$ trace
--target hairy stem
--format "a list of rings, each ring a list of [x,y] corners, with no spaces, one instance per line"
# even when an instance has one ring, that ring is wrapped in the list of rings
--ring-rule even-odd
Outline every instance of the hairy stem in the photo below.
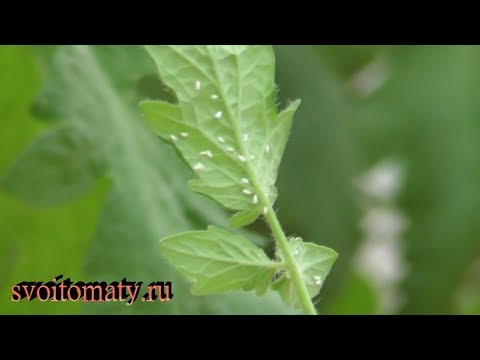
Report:
[[[314,306],[302,277],[301,272],[298,266],[295,258],[291,250],[284,232],[282,229],[275,212],[271,206],[269,205],[266,219],[281,250],[287,263],[287,266],[296,288],[304,313],[310,315],[315,315],[317,314]]]
[[[260,185],[260,182],[257,180],[256,175],[248,162],[246,168],[247,172],[252,180],[257,194],[258,195],[260,204],[267,205],[267,213],[265,216],[268,224],[278,244],[287,264],[287,268],[291,276],[299,297],[304,313],[308,315],[317,315],[315,308],[311,299],[294,255],[291,250],[284,232],[279,222],[275,212],[268,197]],[[248,155],[240,138],[239,132],[236,131],[237,140],[242,154]]]
[[[292,253],[285,235],[267,196],[266,195],[251,166],[247,163],[245,166],[247,172],[252,180],[261,204],[268,204],[268,211],[266,217],[268,223],[284,256],[287,263],[287,267],[291,275],[299,296],[304,312],[309,315],[315,315],[317,314],[308,292],[295,258]],[[246,158],[248,158],[248,153],[241,138],[242,133],[237,126],[237,122],[232,121],[232,125],[240,152]],[[219,92],[226,106],[226,110],[230,119],[240,118],[239,107],[235,113],[229,105],[228,98],[223,88],[219,86]],[[215,61],[215,57],[211,56],[212,62],[219,85],[220,84],[219,72]],[[240,90],[237,92],[240,94]]]

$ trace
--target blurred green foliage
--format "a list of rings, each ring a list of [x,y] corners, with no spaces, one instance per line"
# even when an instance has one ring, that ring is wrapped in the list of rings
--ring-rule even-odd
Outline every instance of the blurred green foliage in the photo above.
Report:
[[[273,292],[260,299],[247,292],[219,296],[197,297],[190,294],[189,287],[160,257],[157,239],[186,230],[205,229],[208,224],[226,226],[229,215],[212,201],[187,190],[185,184],[192,174],[172,148],[152,135],[139,113],[138,102],[146,98],[175,100],[156,75],[155,68],[142,47],[125,46],[57,47],[0,47],[0,289],[0,313],[197,313],[201,314],[292,313]],[[335,249],[340,255],[319,297],[315,300],[320,313],[345,314],[379,313],[379,295],[370,280],[359,273],[355,258],[364,237],[358,224],[362,214],[354,178],[386,157],[396,156],[406,163],[405,181],[396,207],[406,215],[409,226],[400,240],[405,247],[406,277],[396,285],[405,298],[397,313],[480,313],[480,276],[475,262],[480,258],[480,223],[477,219],[480,208],[480,107],[477,97],[480,91],[480,46],[275,46],[280,103],[300,97],[303,102],[297,112],[278,178],[278,214],[286,232]],[[21,281],[48,281],[60,273],[75,280],[119,280],[125,277],[135,281],[173,280],[175,299],[168,303],[99,304],[10,301],[10,286]],[[261,220],[244,231],[260,245],[269,247],[268,233]]]

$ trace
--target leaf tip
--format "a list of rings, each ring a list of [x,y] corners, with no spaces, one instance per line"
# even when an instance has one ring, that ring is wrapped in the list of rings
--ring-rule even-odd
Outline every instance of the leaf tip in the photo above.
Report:
[[[329,252],[332,258],[337,259],[339,255],[336,251],[331,248],[323,246],[319,246],[322,248],[326,251]]]
[[[139,102],[139,106],[142,110],[143,108],[144,107],[153,102],[153,101],[149,99],[146,99]]]
[[[292,101],[288,104],[288,105],[286,110],[291,111],[296,111],[301,104],[301,99],[296,99]]]
[[[148,121],[148,117],[147,115],[151,114],[149,113],[155,111],[154,107],[155,105],[158,101],[149,99],[146,99],[139,102],[138,106],[142,113],[147,119]]]
[[[240,228],[251,224],[257,220],[262,210],[261,208],[256,208],[256,209],[241,211],[236,213],[230,218],[229,223],[230,227],[235,228]]]

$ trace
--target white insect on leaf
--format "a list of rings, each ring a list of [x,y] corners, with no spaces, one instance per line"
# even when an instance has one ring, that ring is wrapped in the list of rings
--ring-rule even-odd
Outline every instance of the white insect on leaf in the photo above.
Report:
[[[322,285],[325,280],[338,256],[336,252],[329,248],[311,243],[305,242],[299,237],[289,238],[289,244],[301,273],[308,292],[311,298],[315,297],[321,289]],[[301,308],[301,303],[296,288],[292,279],[288,277],[290,271],[286,270],[284,274],[271,285],[273,289],[279,291],[283,300],[297,308]],[[277,250],[277,255],[283,262],[285,259],[282,252]]]
[[[200,154],[201,156],[205,156],[209,158],[213,158],[213,155],[211,151],[207,150],[203,151],[201,151]]]
[[[253,193],[257,194],[258,202],[268,192],[276,195],[268,197],[269,207],[275,202],[277,193],[275,186],[278,170],[289,135],[294,113],[300,104],[299,100],[291,102],[282,112],[277,109],[274,53],[271,46],[230,45],[180,46],[159,45],[145,47],[156,64],[163,82],[176,94],[178,105],[159,101],[144,101],[141,105],[146,119],[159,136],[166,137],[170,134],[189,133],[188,142],[176,142],[177,148],[192,168],[197,162],[199,153],[208,149],[215,155],[213,159],[205,152],[201,155],[212,160],[212,167],[206,171],[197,173],[197,177],[189,182],[189,189],[209,196],[236,213],[246,212],[240,221],[244,227],[247,222],[252,222],[262,214],[262,208],[250,198],[245,198],[237,186],[246,186],[237,179],[248,179]],[[210,91],[204,96],[192,96],[192,83],[196,90]],[[265,151],[270,152],[271,156],[264,156]]]
[[[194,170],[197,171],[201,171],[205,169],[204,165],[201,163],[196,163],[193,167]]]
[[[278,290],[283,299],[296,306],[298,294],[305,305],[322,287],[315,284],[314,276],[320,276],[324,281],[337,255],[331,250],[312,244],[297,244],[301,253],[294,260],[289,249],[291,242],[286,239],[276,219],[274,207],[277,196],[276,182],[279,167],[288,138],[294,114],[300,103],[295,100],[282,111],[277,108],[277,91],[274,79],[275,71],[275,60],[272,46],[223,45],[219,46],[176,46],[145,46],[157,68],[159,77],[175,96],[176,103],[148,100],[141,103],[143,114],[153,133],[172,144],[156,143],[169,152],[174,145],[177,155],[194,171],[179,174],[179,180],[186,174],[190,175],[189,188],[216,201],[234,213],[229,222],[238,228],[254,223],[264,213],[279,246],[289,259],[267,256],[262,248],[240,235],[212,227],[205,231],[184,232],[162,239],[160,255],[173,265],[177,270],[193,283],[192,294],[201,295],[239,290],[254,291],[261,295],[269,289]],[[278,273],[278,280],[272,282],[273,276]],[[88,55],[87,64],[95,57]],[[235,150],[231,152],[226,150],[227,145]],[[240,183],[241,179],[247,179],[247,183]],[[316,311],[306,308],[310,314]]]

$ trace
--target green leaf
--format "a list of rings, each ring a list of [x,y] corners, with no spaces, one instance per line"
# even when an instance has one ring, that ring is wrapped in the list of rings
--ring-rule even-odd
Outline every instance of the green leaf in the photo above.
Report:
[[[345,83],[328,68],[328,60],[318,52],[324,47],[312,46],[275,46],[277,76],[276,80],[280,87],[279,98],[281,102],[293,97],[302,98],[302,105],[295,115],[295,122],[280,169],[277,184],[282,193],[276,205],[281,211],[281,218],[288,229],[301,229],[301,236],[309,241],[332,248],[341,255],[341,261],[336,262],[335,269],[322,289],[322,301],[315,306],[321,313],[325,312],[325,306],[336,303],[341,295],[342,285],[347,279],[355,252],[362,237],[358,228],[359,206],[351,179],[358,175],[358,162],[363,154],[359,148],[354,127],[362,123],[357,117],[357,110],[352,109],[353,104],[345,90]],[[384,139],[376,135],[378,130],[372,128],[369,133],[376,139]],[[383,118],[390,116],[387,111]]]
[[[122,108],[127,107],[134,108],[139,100],[139,81],[144,75],[152,73],[152,63],[142,46],[77,46],[60,47],[56,49],[61,51],[48,51],[49,54],[45,54],[48,61],[48,73],[42,88],[37,97],[32,107],[35,114],[45,120],[56,120],[72,119],[72,114],[78,119],[91,119],[92,113],[107,112],[103,115],[109,115],[107,110],[111,104],[118,100],[118,96],[122,98]],[[76,93],[77,97],[68,97],[63,91],[67,89]],[[98,106],[98,96],[107,102],[103,108]],[[107,87],[97,87],[106,79],[110,79]],[[115,97],[106,96],[111,89],[115,89]],[[75,83],[79,78],[87,81],[80,83]],[[84,59],[86,63],[79,62],[78,59]],[[92,78],[87,78],[86,75],[92,75]],[[133,62],[136,66],[131,66]]]
[[[234,228],[239,228],[245,226],[246,226],[252,223],[257,219],[260,214],[260,209],[255,209],[255,210],[248,211],[250,210],[238,212],[232,216],[230,220],[229,225]]]
[[[11,302],[11,286],[23,281],[48,281],[62,272],[73,279],[84,279],[82,268],[83,257],[96,222],[97,212],[102,200],[105,187],[98,182],[91,191],[81,198],[68,204],[49,209],[34,209],[18,200],[6,192],[4,187],[0,187],[0,314],[67,314],[78,313],[81,307],[81,302],[53,302],[30,301]],[[35,58],[29,48],[21,46],[0,46],[0,171],[2,175],[27,145],[44,127],[29,114],[31,99],[42,83]],[[42,175],[38,173],[25,175],[33,177]],[[25,179],[16,179],[21,183]]]
[[[61,46],[55,48],[46,67],[48,71],[34,107],[36,115],[58,122],[58,126],[71,126],[76,130],[72,133],[85,135],[94,148],[86,150],[86,157],[92,157],[105,166],[112,187],[97,221],[93,217],[103,194],[97,194],[94,204],[74,212],[65,212],[64,206],[53,213],[50,218],[31,216],[38,225],[25,227],[24,223],[31,224],[27,216],[17,219],[17,232],[11,231],[13,236],[0,236],[15,243],[0,243],[0,254],[15,260],[6,262],[7,272],[14,274],[7,279],[46,280],[64,271],[75,281],[117,281],[126,277],[130,281],[171,281],[174,288],[174,301],[149,303],[139,301],[130,306],[117,302],[69,303],[72,310],[81,305],[84,313],[105,314],[179,314],[246,313],[250,312],[277,313],[290,312],[274,291],[259,299],[252,293],[238,294],[239,300],[227,294],[201,297],[191,296],[189,284],[159,255],[158,239],[187,229],[204,228],[206,224],[226,225],[228,221],[223,210],[215,203],[186,189],[185,182],[191,173],[177,158],[170,147],[158,141],[142,120],[137,105],[147,92],[156,98],[162,98],[161,84],[150,84],[155,78],[155,65],[142,47],[128,46]],[[58,307],[38,302],[38,312],[62,311]],[[76,150],[58,164],[60,168],[69,166],[70,161],[75,161]],[[17,128],[16,122],[12,120],[9,134],[1,132],[3,144]],[[5,90],[6,95],[15,86],[18,76],[13,76]],[[1,299],[11,308],[20,309],[19,303],[13,303],[6,296]],[[14,94],[28,105],[23,88]],[[94,170],[86,161],[82,167],[86,173]],[[1,211],[2,200],[0,196],[0,212],[4,218],[11,206]],[[19,240],[21,258],[14,258]],[[52,187],[50,195],[61,199]],[[29,311],[32,305],[27,303],[22,312]],[[91,227],[95,223],[99,224],[95,232]],[[12,58],[12,65],[22,62]],[[146,91],[144,82],[147,77],[149,82]],[[63,169],[55,173],[61,177]],[[84,271],[79,273],[82,262]]]
[[[190,189],[212,198],[231,210],[245,212],[232,220],[234,225],[245,225],[254,221],[260,214],[262,208],[275,202],[277,193],[275,185],[278,169],[289,134],[293,115],[300,103],[296,101],[278,115],[276,107],[276,89],[274,81],[274,55],[271,46],[147,46],[148,51],[157,65],[161,78],[176,94],[179,101],[178,106],[156,101],[146,101],[141,104],[145,116],[157,134],[177,147],[189,165],[197,174],[199,178],[189,182]]]
[[[289,240],[289,245],[296,258],[301,274],[311,298],[315,297],[320,291],[330,270],[339,255],[333,250],[329,248],[311,243],[304,243],[302,239],[297,237]],[[282,298],[285,302],[296,308],[302,307],[296,292],[296,288],[288,271],[285,271],[272,285],[272,289],[279,291]],[[284,259],[280,251],[276,253],[280,259]]]
[[[47,131],[34,141],[9,169],[2,180],[2,185],[10,192],[24,201],[37,206],[49,206],[68,201],[82,194],[90,188],[102,169],[95,156],[95,147],[86,136],[68,124],[62,125]]]
[[[177,269],[193,283],[192,294],[201,295],[224,292],[242,289],[248,291],[255,289],[259,295],[264,294],[269,287],[274,273],[283,265],[269,259],[263,251],[254,245],[246,238],[226,231],[214,226],[209,226],[207,231],[200,231],[186,232],[163,239],[160,244],[162,255],[168,259]]]

